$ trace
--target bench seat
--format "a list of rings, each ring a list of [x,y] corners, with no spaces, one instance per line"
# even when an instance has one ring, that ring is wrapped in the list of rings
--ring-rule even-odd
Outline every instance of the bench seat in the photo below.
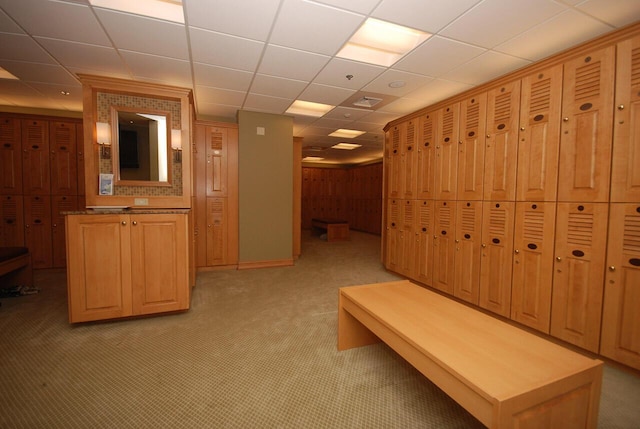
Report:
[[[326,231],[327,235],[327,242],[340,241],[349,241],[349,224],[347,220],[334,219],[316,218],[312,218],[312,227],[315,228]]]
[[[338,349],[343,350],[383,341],[486,426],[492,428],[596,428],[602,378],[602,362],[577,353],[408,281],[409,280],[341,288],[339,294],[338,329]]]
[[[0,247],[0,282],[2,287],[14,285],[9,283],[20,284],[30,286],[32,282],[31,257],[28,248],[24,247]]]

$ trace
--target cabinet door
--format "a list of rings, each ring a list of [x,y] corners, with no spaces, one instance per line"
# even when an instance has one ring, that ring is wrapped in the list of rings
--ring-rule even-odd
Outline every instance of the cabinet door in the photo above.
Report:
[[[433,277],[433,258],[432,254],[433,246],[434,224],[434,209],[435,201],[431,200],[417,200],[417,211],[415,232],[417,248],[415,250],[416,258],[415,279],[424,284],[431,286]]]
[[[556,202],[517,202],[515,222],[511,313],[511,319],[545,333],[549,333],[550,321],[553,272],[554,238]]]
[[[47,121],[41,120],[22,120],[23,179],[23,192],[27,195],[50,195],[50,164],[49,141],[49,125]]]
[[[461,102],[459,147],[458,148],[458,163],[457,198],[464,201],[473,200],[483,200],[484,163],[486,127],[486,104],[487,96],[485,92],[467,99]]]
[[[510,201],[515,200],[516,190],[516,173],[518,138],[518,131],[520,96],[520,81],[516,81],[491,90],[487,94],[487,121],[486,128],[487,136],[486,141],[484,177],[484,200],[503,200]]]
[[[77,169],[77,145],[76,127],[74,123],[55,121],[50,122],[50,140],[49,145],[51,153],[51,195],[76,195],[78,178]]]
[[[83,126],[82,124],[76,124],[76,151],[77,159],[76,157],[77,175],[77,193],[80,197],[85,195],[85,163],[84,159]],[[86,206],[83,204],[78,207],[84,208]]]
[[[0,205],[0,246],[13,247],[25,247],[24,232],[24,212],[23,197],[20,195],[2,195]]]
[[[385,267],[389,270],[395,272],[399,272],[400,268],[400,260],[399,262],[400,253],[398,247],[401,242],[399,238],[400,232],[401,213],[402,207],[401,200],[395,199],[391,199],[387,201],[386,232]]]
[[[385,169],[387,176],[387,197],[392,198],[400,198],[402,193],[401,164],[401,155],[402,127],[400,124],[389,129],[386,134],[387,153]]]
[[[206,265],[211,266],[226,265],[228,257],[227,246],[227,242],[228,228],[226,198],[207,198],[206,205],[207,218],[206,239]]]
[[[455,271],[455,205],[455,201],[435,201],[434,245],[433,246],[433,277],[431,286],[442,291],[452,295],[454,294]]]
[[[553,67],[522,78],[522,88],[520,114],[520,136],[518,152],[517,183],[517,201],[556,201],[557,185],[561,114],[562,90],[562,65]]]
[[[205,149],[206,159],[206,197],[227,197],[227,191],[228,182],[227,171],[228,143],[228,129],[220,127],[198,126],[196,129],[198,133],[204,133],[204,140],[206,143]]]
[[[478,201],[458,201],[456,209],[455,242],[456,253],[455,254],[455,278],[454,295],[459,298],[478,306],[479,298],[481,254],[482,202]]]
[[[435,184],[436,199],[441,200],[455,200],[457,192],[458,145],[459,141],[459,103],[442,108],[438,116],[438,125],[436,133]]]
[[[32,265],[33,268],[52,268],[52,235],[51,204],[51,197],[47,196],[36,195],[34,196],[25,197],[24,203],[25,207],[25,242],[31,253]]]
[[[479,306],[506,317],[510,316],[511,300],[513,238],[515,202],[502,202],[488,201],[483,203],[482,256],[481,265]]]
[[[551,335],[588,350],[597,352],[599,345],[603,292],[604,269],[606,246],[606,231],[608,208],[606,203],[558,203],[557,210],[555,254],[551,325]]]
[[[52,196],[51,202],[52,236],[52,266],[55,268],[61,268],[66,266],[66,246],[65,215],[60,213],[74,211],[78,210],[78,199],[76,195],[62,196]]]
[[[640,36],[618,43],[617,49],[615,111],[611,187],[611,202],[635,202],[640,201],[640,49]]]
[[[189,308],[189,288],[188,223],[186,214],[143,214],[130,216],[131,251],[132,263],[131,269],[132,307],[133,314],[150,314],[171,311],[183,310]]]
[[[614,67],[615,45],[577,58],[564,64],[563,102],[559,168],[558,201],[574,202],[608,202],[609,193],[612,135]]]
[[[640,204],[611,204],[610,223],[607,258],[608,266],[605,283],[604,304],[600,353],[603,355],[630,366],[636,369],[640,369],[640,296]]]
[[[398,259],[400,263],[399,272],[401,274],[408,277],[413,277],[415,269],[415,241],[414,237],[415,211],[415,200],[402,200],[402,207],[400,225],[400,230],[398,248],[401,253]]]
[[[437,120],[438,115],[437,112],[431,112],[421,116],[419,120],[421,133],[419,137],[418,150],[417,175],[417,199],[435,199],[434,181],[435,175],[435,148]]]
[[[403,199],[415,199],[417,190],[417,161],[418,156],[417,149],[418,136],[419,132],[418,119],[414,119],[406,122],[405,126],[401,151],[401,164],[402,190]]]
[[[17,195],[22,194],[22,164],[21,141],[21,123],[19,119],[7,118],[2,118],[0,121],[0,194],[10,194]]]
[[[69,302],[69,320],[72,323],[123,317],[132,315],[131,302],[131,261],[130,238],[127,215],[70,215],[65,218],[68,244],[67,249],[67,279]]]

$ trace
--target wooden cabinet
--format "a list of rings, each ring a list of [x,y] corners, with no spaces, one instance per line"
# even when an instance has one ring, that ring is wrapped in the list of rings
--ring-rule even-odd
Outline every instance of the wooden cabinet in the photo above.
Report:
[[[161,214],[120,214],[70,215],[66,217],[67,239],[67,267],[69,302],[69,321],[73,323],[189,309],[190,291],[188,269],[188,227],[187,214]]]
[[[0,194],[7,194],[18,195],[22,194],[22,156],[21,133],[21,122],[19,118],[0,118]]]
[[[385,248],[384,263],[385,267],[391,271],[399,272],[401,266],[400,257],[402,250],[400,235],[400,231],[402,204],[401,200],[397,199],[390,199],[387,204],[386,217],[386,226],[385,231],[386,235],[385,242],[386,243]]]
[[[32,268],[51,268],[52,264],[52,230],[51,207],[51,196],[35,195],[33,196],[28,196],[24,198],[25,227],[25,244],[30,249],[32,264]]]
[[[386,196],[389,198],[401,198],[402,194],[401,159],[401,148],[403,124],[400,124],[388,130],[385,137],[386,145],[387,145],[386,152],[387,171],[386,178]]]
[[[422,283],[431,286],[433,279],[433,247],[435,204],[435,200],[418,200],[416,209],[417,211],[415,231],[415,244],[416,266],[414,271],[416,280]]]
[[[436,111],[420,116],[419,121],[421,132],[419,136],[417,163],[417,199],[435,199],[434,183],[435,157],[435,148],[437,120],[438,115]]]
[[[77,155],[76,124],[71,122],[55,121],[50,121],[50,140],[49,144],[51,155],[51,195],[76,195],[78,190]]]
[[[228,248],[227,243],[228,231],[227,198],[207,198],[206,203],[207,222],[206,225],[206,266],[226,265],[228,262]]]
[[[402,134],[401,157],[402,199],[416,199],[417,183],[416,179],[418,158],[417,147],[419,131],[418,120],[414,119],[406,122]]]
[[[476,200],[483,200],[484,163],[486,126],[486,104],[487,96],[485,92],[468,98],[461,103],[459,135],[458,162],[457,197],[461,201]]]
[[[50,164],[49,141],[49,122],[45,120],[38,120],[24,119],[22,121],[23,181],[23,192],[27,195],[50,195]]]
[[[635,368],[640,368],[640,294],[640,204],[636,203],[612,204],[610,212],[610,225],[608,241],[607,266],[604,287],[604,306],[602,324],[602,334],[600,351],[603,355]]]
[[[433,249],[433,276],[431,286],[442,291],[450,294],[454,294],[455,270],[455,235],[456,205],[455,201],[435,201],[435,211]]]
[[[398,257],[399,265],[399,273],[409,277],[413,277],[415,270],[415,245],[414,228],[416,211],[415,206],[415,200],[401,200],[402,208],[400,222],[400,228],[398,240],[398,249],[400,253]]]
[[[457,192],[458,147],[459,139],[459,103],[442,108],[438,115],[438,126],[436,132],[435,176],[435,198],[438,200],[455,200]]]
[[[455,242],[455,271],[454,294],[457,297],[478,306],[479,298],[481,253],[481,239],[483,203],[480,201],[458,201],[456,209]]]
[[[76,124],[76,131],[77,143],[76,147],[77,183],[77,194],[83,197],[84,200],[85,190],[85,179],[84,181],[85,174],[84,145],[82,144],[83,132],[83,124]],[[79,202],[80,206],[84,208],[85,204]]]
[[[62,268],[66,266],[66,240],[65,217],[62,213],[76,211],[79,209],[78,204],[78,198],[74,195],[66,196],[54,195],[51,200],[52,238],[52,267],[57,268]]]
[[[20,195],[2,195],[0,203],[0,246],[15,247],[22,247],[25,245],[24,236],[24,210],[23,197]]]

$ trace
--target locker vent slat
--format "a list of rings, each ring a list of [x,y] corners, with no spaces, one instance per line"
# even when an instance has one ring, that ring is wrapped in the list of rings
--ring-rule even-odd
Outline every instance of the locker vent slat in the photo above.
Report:
[[[475,232],[475,224],[476,226],[475,217],[475,211],[473,207],[463,207],[461,213],[461,227],[464,232]]]
[[[494,121],[496,124],[505,122],[509,122],[508,121],[511,115],[511,92],[506,92],[497,96],[495,102]]]
[[[640,216],[636,215],[625,215],[624,227],[623,250],[626,252],[630,252],[636,254],[640,254]]]
[[[537,211],[525,211],[524,221],[523,236],[526,240],[539,242],[543,240],[544,230],[544,213]]]
[[[530,111],[532,114],[535,113],[545,112],[549,110],[550,106],[551,94],[551,79],[547,78],[533,83],[531,91],[531,100]]]
[[[5,143],[16,143],[12,140],[14,139],[14,131],[13,122],[9,121],[8,122],[4,122],[0,124],[0,142]]]
[[[44,128],[38,125],[33,125],[29,124],[26,131],[27,137],[27,144],[30,146],[36,144],[41,144],[44,139]]]
[[[489,219],[489,231],[491,235],[504,235],[506,231],[506,212],[502,209],[492,208],[490,212]]]
[[[392,146],[394,149],[398,149],[400,146],[400,132],[398,128],[392,130]]]
[[[442,135],[443,139],[446,137],[451,137],[453,133],[454,125],[454,113],[452,108],[448,111],[444,110],[443,117],[443,122]]]
[[[3,200],[2,207],[3,220],[17,220],[17,203],[15,199],[10,199],[8,198]]]
[[[59,126],[54,128],[54,134],[56,145],[69,145],[72,140],[72,133],[70,127],[63,127]]]
[[[466,134],[471,131],[475,131],[478,129],[480,117],[480,107],[478,102],[473,104],[467,104],[466,127]]]
[[[591,246],[592,241],[594,221],[593,214],[587,213],[584,214],[580,213],[570,213],[568,219],[567,240],[568,244],[587,246]]]
[[[576,69],[576,76],[575,99],[577,101],[585,100],[596,97],[600,94],[600,83],[601,65],[600,61],[596,61],[585,65]]]
[[[451,215],[451,211],[450,207],[446,206],[442,206],[439,211],[439,226],[446,229],[451,227],[452,222]]]
[[[407,126],[407,130],[406,143],[407,145],[411,145],[414,144],[415,140],[415,123],[413,122],[409,122]]]
[[[427,204],[422,204],[420,207],[419,211],[420,221],[421,226],[426,227],[430,224],[430,221],[432,217],[432,214],[431,205]]]
[[[221,133],[211,132],[211,137],[210,146],[212,150],[222,150],[223,140],[223,134]]]
[[[640,48],[632,49],[631,77],[631,86],[636,87],[640,86]]]
[[[428,118],[426,115],[423,121],[423,139],[425,142],[429,142],[433,140],[433,121],[431,117],[429,116]]]
[[[409,226],[413,225],[414,221],[414,208],[413,204],[405,204],[404,209],[404,224]]]

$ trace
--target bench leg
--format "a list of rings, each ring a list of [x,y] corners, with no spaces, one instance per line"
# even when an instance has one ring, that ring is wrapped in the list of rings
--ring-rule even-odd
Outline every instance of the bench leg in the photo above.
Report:
[[[380,339],[348,312],[344,309],[342,303],[343,298],[340,294],[339,302],[338,317],[338,350],[340,351],[377,343],[382,341]]]

